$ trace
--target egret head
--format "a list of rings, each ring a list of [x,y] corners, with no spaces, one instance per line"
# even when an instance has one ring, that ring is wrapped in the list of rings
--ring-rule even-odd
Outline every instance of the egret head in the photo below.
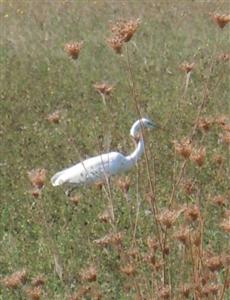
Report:
[[[144,118],[137,120],[133,125],[131,128],[130,133],[131,136],[136,140],[138,137],[139,139],[139,134],[141,133],[141,129],[144,128],[157,128],[157,126],[154,122],[149,120],[150,119]]]

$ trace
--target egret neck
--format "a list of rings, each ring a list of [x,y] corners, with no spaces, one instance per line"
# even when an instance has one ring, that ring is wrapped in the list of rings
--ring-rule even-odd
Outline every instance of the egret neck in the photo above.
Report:
[[[137,162],[143,153],[144,151],[144,142],[143,137],[140,137],[136,148],[130,155],[126,156],[127,160],[128,160],[133,163],[132,164],[132,165],[137,163]]]

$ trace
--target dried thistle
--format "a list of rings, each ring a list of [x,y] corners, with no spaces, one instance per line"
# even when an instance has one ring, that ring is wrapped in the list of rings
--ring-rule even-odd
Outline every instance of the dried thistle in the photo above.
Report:
[[[28,176],[30,181],[34,188],[41,189],[44,185],[47,173],[47,170],[43,169],[34,169],[28,172]]]
[[[230,217],[229,217],[225,219],[222,219],[224,220],[220,223],[220,227],[227,233],[230,233]]]
[[[38,198],[41,194],[41,190],[37,188],[33,188],[30,192],[31,194],[34,198]]]
[[[192,153],[190,157],[190,159],[194,162],[200,167],[204,164],[205,159],[206,155],[206,149],[204,146],[198,149],[193,149]]]
[[[190,284],[181,284],[179,289],[180,293],[184,296],[182,297],[189,298],[189,296],[191,292],[192,288]]]
[[[92,282],[97,280],[97,271],[95,266],[91,266],[87,268],[82,270],[80,273],[80,276],[83,282],[84,281]]]
[[[222,126],[227,124],[228,122],[228,117],[225,115],[219,115],[221,116],[217,116],[214,121],[215,123],[216,124]]]
[[[81,49],[82,49],[84,42],[82,41],[80,42],[76,42],[66,43],[64,48],[67,53],[72,59],[76,60],[78,57]]]
[[[187,207],[184,212],[185,219],[190,222],[193,222],[197,220],[200,216],[200,210],[198,205],[191,205]]]
[[[136,258],[140,255],[139,250],[137,247],[133,247],[127,250],[127,255],[135,259]]]
[[[56,110],[58,111],[55,111],[47,116],[47,120],[51,123],[58,124],[60,120],[61,114],[60,116],[60,111]]]
[[[122,233],[120,232],[116,233],[109,234],[107,235],[102,238],[95,240],[93,241],[98,245],[103,246],[114,245],[116,246],[121,245],[123,237]]]
[[[225,204],[225,197],[222,195],[218,195],[214,197],[213,198],[211,201],[213,204],[220,206],[224,206]]]
[[[216,154],[218,153],[214,154],[213,153],[212,160],[214,164],[215,162],[215,164],[220,166],[221,165],[222,165],[224,161],[224,157],[220,154]]]
[[[79,300],[83,299],[83,297],[87,295],[91,289],[91,287],[89,286],[83,286],[79,288],[79,290],[69,297],[69,300]]]
[[[198,128],[206,132],[209,131],[214,122],[213,118],[209,117],[201,117],[203,118],[199,118],[197,125]]]
[[[112,219],[112,218],[111,214],[110,209],[105,209],[98,217],[101,222],[105,223],[109,223]]]
[[[3,278],[2,281],[3,285],[4,285],[8,288],[10,288],[15,289],[19,287],[25,283],[27,279],[27,273],[25,269],[23,269],[23,270],[15,272],[12,274]]]
[[[182,184],[184,190],[187,195],[189,195],[193,194],[196,190],[195,182],[189,179],[187,179],[183,181]]]
[[[104,183],[103,181],[100,181],[96,182],[94,186],[95,186],[97,190],[102,190]]]
[[[223,130],[230,133],[230,124],[226,124],[221,126]]]
[[[214,256],[210,257],[205,260],[205,264],[211,272],[213,272],[218,271],[223,268],[223,264],[221,256]]]
[[[204,286],[203,287],[201,291],[201,294],[206,297],[210,297],[211,295],[216,296],[217,296],[218,292],[220,288],[220,285],[212,283],[208,284],[207,284]]]
[[[127,276],[131,276],[135,274],[136,271],[134,266],[132,264],[128,264],[120,268],[121,272],[127,275]]]
[[[188,226],[183,226],[174,234],[174,238],[179,241],[186,246],[189,244],[190,238],[190,230]]]
[[[117,185],[121,190],[122,192],[126,194],[127,193],[128,193],[130,185],[131,179],[127,176],[123,178],[121,178],[117,181]]]
[[[219,134],[219,141],[224,144],[229,145],[230,143],[230,132],[226,132],[222,134]]]
[[[191,63],[185,62],[181,64],[180,69],[183,71],[187,73],[189,73],[194,69],[195,65],[194,61],[193,63]]]
[[[171,290],[169,285],[165,285],[163,286],[159,289],[158,294],[160,299],[168,299],[170,298]]]
[[[40,276],[36,276],[35,279],[34,277],[31,283],[33,287],[34,286],[35,287],[42,286],[44,285],[46,280],[45,279],[42,275],[38,275]]]
[[[115,88],[113,87],[115,86],[104,83],[97,83],[93,85],[93,86],[97,92],[104,95],[104,96],[106,95],[110,95],[112,91]]]
[[[26,291],[26,293],[29,299],[34,300],[40,300],[42,292],[42,290],[40,286],[36,286],[38,287],[28,288]]]
[[[164,209],[157,217],[158,221],[167,228],[169,228],[173,225],[180,215],[184,210],[184,208],[178,210],[174,210]]]
[[[143,260],[149,264],[153,267],[157,266],[156,265],[156,258],[155,254],[151,253],[150,254],[146,254],[143,258]]]
[[[121,37],[114,36],[116,37],[113,37],[109,39],[107,39],[107,42],[110,47],[118,54],[121,54],[122,52],[123,41],[119,38]]]
[[[212,14],[210,14],[214,22],[222,29],[230,22],[230,15],[226,15],[226,14],[221,15],[216,13]]]
[[[140,22],[140,19],[136,19],[136,20],[123,21],[119,21],[115,24],[112,27],[112,31],[115,35],[117,37],[123,42],[127,42],[130,41],[130,40],[136,31],[139,26]]]
[[[147,245],[149,249],[152,253],[156,252],[156,250],[157,250],[159,246],[159,242],[155,239],[150,237],[149,235],[147,238]]]
[[[177,153],[183,157],[183,158],[188,159],[190,156],[192,152],[192,143],[190,139],[186,138],[182,139],[179,143],[178,141],[173,141],[176,153]]]
[[[69,201],[75,205],[75,206],[79,205],[81,197],[80,195],[76,195],[69,197]]]

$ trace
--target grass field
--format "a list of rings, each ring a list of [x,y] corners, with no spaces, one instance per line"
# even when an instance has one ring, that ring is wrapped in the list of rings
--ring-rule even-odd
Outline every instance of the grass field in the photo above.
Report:
[[[229,180],[230,176],[229,151],[230,136],[229,71],[229,25],[222,15],[229,13],[229,1],[179,1],[57,0],[0,0],[1,36],[0,45],[1,93],[0,133],[1,137],[0,186],[1,193],[0,210],[1,217],[0,236],[0,300],[29,299],[35,300],[44,299],[118,299],[122,300],[135,299],[230,299],[229,285],[229,263],[230,199]],[[129,135],[131,124],[142,116],[146,116],[158,123],[162,128],[144,133],[146,147],[145,152],[137,167],[120,178],[113,178],[109,185],[80,188],[70,200],[66,195],[64,187],[51,187],[50,178],[56,172],[85,158],[112,150],[130,153],[134,147]],[[137,30],[129,41],[122,43],[122,54],[117,54],[107,41],[115,34],[111,30],[112,24],[140,19]],[[84,41],[77,59],[73,59],[68,51],[67,43]],[[94,87],[98,82],[113,86],[112,94],[103,96]],[[40,175],[28,175],[28,171],[44,169]],[[111,204],[116,218],[111,219]]]

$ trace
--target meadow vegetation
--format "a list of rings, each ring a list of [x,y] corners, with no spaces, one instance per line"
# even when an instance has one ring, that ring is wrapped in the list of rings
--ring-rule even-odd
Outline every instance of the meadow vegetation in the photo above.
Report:
[[[80,0],[72,1],[0,0],[1,36],[0,42],[1,104],[0,133],[1,137],[0,186],[1,193],[0,210],[1,217],[0,238],[0,300],[29,299],[69,299],[128,299],[230,299],[229,263],[230,201],[229,180],[230,176],[229,151],[230,138],[229,71],[229,1],[156,1]],[[136,168],[107,184],[99,183],[93,187],[79,188],[71,198],[66,197],[63,187],[53,188],[49,178],[56,172],[85,158],[113,150],[130,153],[135,145],[129,137],[129,130],[134,121],[142,116],[147,116],[160,125],[160,129],[145,133],[145,154]]]

